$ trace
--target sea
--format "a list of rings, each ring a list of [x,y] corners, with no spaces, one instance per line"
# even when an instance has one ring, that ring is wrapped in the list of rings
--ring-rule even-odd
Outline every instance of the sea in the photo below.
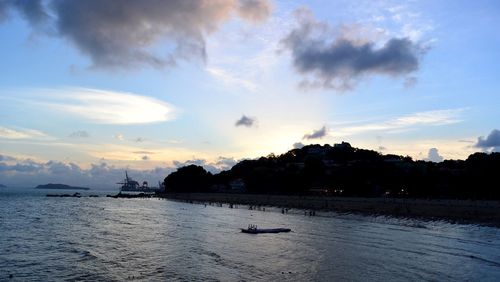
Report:
[[[214,204],[195,204],[159,199],[121,199],[107,198],[104,191],[79,191],[82,195],[99,194],[99,197],[63,198],[46,197],[46,194],[77,192],[62,190],[56,191],[27,188],[0,188],[0,281],[268,281],[500,281],[500,228],[466,224],[350,214],[320,213],[311,217],[307,211],[293,210],[284,213],[280,208],[218,205]],[[256,224],[260,228],[286,227],[292,229],[291,233],[264,234],[247,234],[240,232],[250,224]]]

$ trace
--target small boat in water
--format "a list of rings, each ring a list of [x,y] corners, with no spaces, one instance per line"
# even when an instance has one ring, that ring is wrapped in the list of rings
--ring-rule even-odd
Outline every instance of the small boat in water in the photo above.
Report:
[[[269,233],[274,233],[289,232],[292,230],[288,228],[277,228],[265,229],[261,229],[257,228],[257,225],[249,225],[247,229],[241,229],[241,232],[246,233],[252,234]]]

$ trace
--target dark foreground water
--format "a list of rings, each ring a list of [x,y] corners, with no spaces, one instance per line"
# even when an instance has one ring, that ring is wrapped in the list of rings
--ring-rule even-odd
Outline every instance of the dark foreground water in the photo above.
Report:
[[[45,194],[52,191],[1,189],[0,194],[0,280],[33,280],[40,281],[63,280],[117,281],[130,280],[204,280],[240,281],[245,280],[334,281],[338,280],[371,281],[433,280],[438,281],[500,281],[500,229],[442,222],[429,222],[354,215],[306,216],[301,212],[285,214],[278,212],[249,210],[244,207],[236,208],[208,206],[153,199],[73,198],[46,198]],[[253,235],[241,233],[239,229],[251,223],[264,227],[290,227],[291,233]]]

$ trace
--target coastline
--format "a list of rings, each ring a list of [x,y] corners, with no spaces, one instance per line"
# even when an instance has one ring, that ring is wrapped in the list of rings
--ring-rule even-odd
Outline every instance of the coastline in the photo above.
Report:
[[[309,196],[273,195],[251,194],[200,193],[199,193],[171,193],[158,196],[172,200],[200,203],[211,202],[255,206],[272,206],[282,208],[287,208],[318,211],[329,211],[345,213],[356,213],[372,215],[387,215],[391,216],[419,218],[427,220],[444,220],[455,222],[486,225],[500,227],[500,201],[466,200],[434,199],[384,198],[327,197]]]

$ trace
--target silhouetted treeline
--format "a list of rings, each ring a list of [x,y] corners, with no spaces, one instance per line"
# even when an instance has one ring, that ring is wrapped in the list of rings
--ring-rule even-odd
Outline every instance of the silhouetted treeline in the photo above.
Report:
[[[500,199],[500,186],[496,177],[500,174],[500,153],[474,153],[465,160],[449,160],[439,163],[420,161],[413,161],[411,157],[406,157],[395,155],[384,155],[375,151],[355,148],[351,147],[349,143],[331,145],[311,145],[289,151],[279,156],[271,155],[254,160],[241,161],[229,170],[213,175],[199,166],[192,165],[180,168],[165,178],[166,192],[209,192],[279,194],[311,194],[331,196],[392,197],[486,199]]]
[[[165,178],[164,183],[165,187],[168,186],[168,188],[164,188],[170,192],[205,192],[209,190],[209,186],[213,180],[213,175],[205,170],[202,166],[190,165],[183,167],[179,168],[176,172],[172,173]]]

